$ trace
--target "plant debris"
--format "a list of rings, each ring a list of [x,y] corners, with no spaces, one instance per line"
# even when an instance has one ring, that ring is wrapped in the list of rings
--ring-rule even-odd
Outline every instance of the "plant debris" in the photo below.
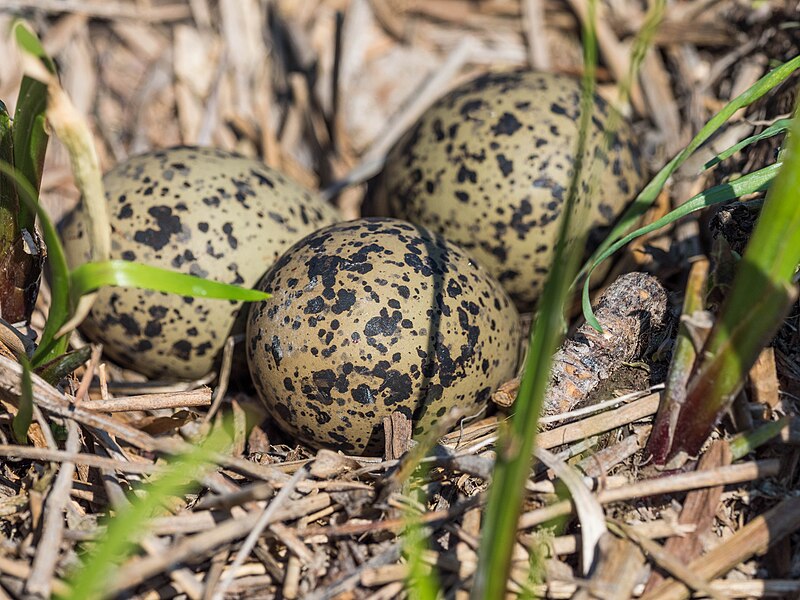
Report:
[[[386,457],[369,459],[298,446],[264,420],[264,411],[233,365],[190,384],[152,381],[108,363],[96,348],[87,363],[56,387],[33,374],[34,413],[27,446],[9,441],[20,395],[22,368],[14,356],[30,352],[31,331],[0,322],[0,597],[67,595],[69,574],[107,534],[107,515],[121,511],[179,454],[230,413],[233,450],[215,455],[198,488],[170,500],[140,535],[137,552],[122,562],[104,593],[115,598],[394,598],[406,594],[410,567],[403,534],[412,516],[429,544],[419,556],[424,569],[437,569],[445,597],[463,600],[469,596],[501,413],[455,423],[409,476],[408,457],[416,447],[402,418],[386,420]],[[211,145],[260,159],[331,198],[347,218],[357,217],[388,149],[430,103],[456,84],[489,68],[530,66],[570,74],[581,74],[580,24],[587,13],[586,0],[467,0],[166,1],[6,0],[0,10],[0,30],[20,16],[29,20],[58,64],[62,86],[90,125],[103,170],[134,153],[181,144]],[[551,598],[684,598],[695,592],[712,597],[794,597],[800,594],[800,523],[798,415],[800,360],[796,306],[770,351],[763,353],[738,401],[740,416],[720,424],[702,456],[676,471],[656,472],[643,449],[661,398],[661,385],[611,377],[586,407],[570,399],[554,403],[536,446],[550,450],[558,462],[537,463],[530,477],[507,591]],[[626,110],[645,139],[645,157],[653,171],[672,157],[719,107],[765,73],[771,61],[796,56],[800,45],[793,6],[770,0],[755,7],[726,0],[669,3]],[[652,233],[623,252],[612,272],[648,271],[675,297],[682,295],[691,257],[708,252],[704,220],[690,216],[673,228]],[[645,19],[641,3],[624,0],[601,4],[599,92],[616,105],[616,86],[629,70],[628,46]],[[705,188],[774,160],[774,141],[697,175],[707,155],[680,171],[646,219],[651,220]],[[585,575],[580,568],[585,529],[572,519],[576,505],[564,497],[551,465],[567,462],[605,518],[607,532],[596,535],[597,568]],[[43,175],[42,201],[55,220],[75,206],[78,196],[65,148],[51,141]],[[711,144],[712,155],[789,112],[795,86],[786,84],[778,98],[737,115]],[[761,427],[785,415],[790,422],[773,441],[735,456],[729,450],[740,427]],[[0,99],[16,98],[22,64],[14,40],[0,37]],[[749,230],[736,207],[720,214],[721,228],[741,242]],[[43,284],[30,329],[41,332],[50,295]],[[649,287],[653,301],[651,327],[667,312],[665,292]],[[650,361],[654,350],[639,332],[626,340]],[[609,370],[642,356],[610,353]],[[531,561],[541,561],[540,580],[530,578]],[[71,334],[74,348],[84,345],[78,333]]]

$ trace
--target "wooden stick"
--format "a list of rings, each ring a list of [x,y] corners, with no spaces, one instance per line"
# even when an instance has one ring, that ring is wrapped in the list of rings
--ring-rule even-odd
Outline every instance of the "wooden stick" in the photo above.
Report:
[[[26,590],[29,594],[49,598],[53,590],[54,574],[63,537],[64,527],[64,508],[70,497],[70,493],[76,463],[65,461],[61,466],[48,496],[45,507],[42,531],[34,557],[30,574],[26,583]],[[67,421],[68,435],[66,445],[67,451],[74,454],[80,450],[80,429],[75,421]]]
[[[116,470],[128,473],[150,474],[159,471],[158,465],[147,462],[126,462],[91,454],[15,445],[0,445],[0,456],[34,460],[81,464],[96,468]]]
[[[35,404],[47,411],[62,417],[72,419],[86,426],[94,428],[116,437],[144,450],[174,454],[191,450],[191,444],[172,438],[157,438],[114,419],[71,404],[67,398],[52,386],[33,373],[32,378]],[[239,457],[216,453],[214,457],[215,461],[251,478],[274,482],[288,480],[288,476],[271,466],[255,463]],[[7,393],[19,396],[22,367],[17,362],[0,356],[0,394]]]
[[[670,477],[640,481],[624,487],[600,491],[598,495],[599,501],[604,504],[640,497],[657,495],[707,487],[737,483],[777,475],[780,470],[780,459],[770,459],[766,460],[742,463],[709,471],[703,471],[681,474]],[[526,529],[550,520],[556,517],[571,514],[573,507],[571,500],[564,500],[545,507],[531,511],[522,515],[518,524],[521,529]]]
[[[659,405],[660,394],[654,393],[609,412],[547,431],[540,433],[536,439],[537,446],[549,449],[558,446],[563,445],[625,425],[655,413]]]
[[[143,411],[185,407],[207,406],[211,405],[211,389],[205,386],[200,389],[166,394],[147,394],[87,402],[83,404],[84,408],[99,412],[114,412]]]
[[[690,563],[687,568],[700,577],[708,579],[722,576],[737,565],[747,560],[754,555],[760,553],[800,528],[800,497],[792,497],[784,500],[767,512],[755,518],[723,543]],[[672,579],[643,598],[647,600],[676,600],[688,598],[691,592],[684,583]]]
[[[34,9],[54,13],[71,13],[82,14],[90,17],[112,19],[134,19],[140,21],[157,22],[180,21],[191,16],[190,8],[183,3],[178,3],[146,7],[123,2],[93,2],[82,0],[5,0],[4,5],[5,10],[17,11],[27,9]]]
[[[522,0],[522,23],[527,43],[529,64],[532,69],[542,71],[551,71],[552,65],[546,34],[544,0]]]
[[[213,523],[210,529],[192,536],[185,537],[171,546],[162,554],[155,556],[138,557],[130,560],[119,568],[107,591],[108,595],[113,595],[131,587],[136,586],[176,564],[189,562],[194,558],[205,555],[211,551],[225,544],[244,537],[253,530],[263,513],[258,511],[253,511],[241,518],[231,518],[219,524],[212,518]],[[286,510],[293,508],[290,506],[275,512],[270,519],[271,523],[286,520]],[[321,503],[330,503],[330,497],[326,494],[318,494],[316,510]],[[300,504],[294,501],[294,505]]]

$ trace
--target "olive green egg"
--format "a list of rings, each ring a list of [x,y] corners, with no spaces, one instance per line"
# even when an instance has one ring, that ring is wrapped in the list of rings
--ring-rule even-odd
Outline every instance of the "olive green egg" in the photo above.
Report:
[[[256,388],[272,417],[287,433],[313,447],[334,449],[357,455],[380,455],[384,448],[383,419],[398,410],[410,419],[415,437],[425,434],[456,407],[463,417],[480,415],[497,387],[515,375],[521,334],[518,314],[509,297],[495,279],[459,247],[427,229],[398,219],[372,218],[334,224],[309,235],[289,249],[269,270],[258,287],[272,294],[271,299],[251,304],[247,326],[247,358]]]
[[[521,311],[532,310],[550,268],[562,214],[575,164],[579,130],[581,91],[580,80],[567,76],[526,71],[488,73],[455,89],[436,102],[391,150],[387,159],[379,195],[391,215],[422,225],[461,245],[498,278]],[[633,134],[627,121],[617,118],[614,135],[606,136],[613,111],[601,97],[594,96],[591,125],[587,134],[584,166],[587,177],[577,198],[584,204],[587,196],[592,200],[582,221],[574,222],[573,236],[590,231],[589,247],[598,242],[597,235],[617,218],[643,183],[643,171]]]
[[[282,174],[257,161],[215,149],[195,147],[177,147],[136,156],[122,162],[105,175],[104,183],[111,224],[112,258],[138,262],[245,287],[254,287],[268,267],[292,244],[319,227],[338,221],[336,211],[322,200]],[[241,307],[240,302],[184,297],[134,288],[101,288],[90,315],[80,330],[92,341],[102,343],[106,354],[122,365],[152,377],[197,378],[211,371]],[[91,257],[85,221],[79,208],[63,223],[62,234],[68,262],[72,269]]]

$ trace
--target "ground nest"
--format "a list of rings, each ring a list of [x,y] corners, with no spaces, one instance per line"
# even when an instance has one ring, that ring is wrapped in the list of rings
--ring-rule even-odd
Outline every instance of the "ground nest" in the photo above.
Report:
[[[518,380],[496,389],[490,411],[477,419],[456,421],[417,469],[409,421],[400,414],[384,421],[385,456],[371,459],[306,448],[271,426],[251,386],[227,360],[219,371],[195,382],[152,381],[113,365],[99,350],[57,389],[34,377],[34,420],[27,445],[14,444],[10,425],[23,370],[9,352],[0,357],[0,437],[0,597],[37,597],[68,593],[68,575],[106,532],[106,517],[125,508],[150,478],[226,415],[235,442],[232,452],[214,455],[215,467],[201,474],[201,486],[167,503],[104,590],[109,597],[162,598],[396,598],[414,591],[409,575],[436,570],[443,598],[467,599],[472,587],[499,426],[512,411]],[[104,171],[133,153],[182,144],[210,145],[261,159],[330,198],[348,219],[357,217],[388,149],[428,105],[452,86],[492,67],[525,67],[571,74],[582,73],[580,27],[588,9],[586,0],[320,0],[309,2],[238,0],[146,0],[128,2],[7,0],[0,11],[4,32],[16,16],[29,20],[56,61],[64,88],[89,121]],[[622,253],[596,294],[619,330],[609,341],[576,320],[555,361],[550,407],[543,418],[507,587],[509,594],[558,598],[796,597],[800,592],[800,518],[798,429],[800,357],[796,305],[772,345],[761,354],[733,407],[699,455],[674,471],[655,470],[644,451],[663,388],[684,287],[692,264],[722,243],[740,252],[756,219],[749,205],[710,210],[637,240]],[[760,78],[773,63],[795,57],[800,46],[794,6],[789,3],[691,0],[668,5],[632,91],[629,114],[644,143],[644,156],[652,173],[678,152],[721,106]],[[696,169],[714,154],[792,111],[796,81],[792,79],[730,122],[712,141],[712,148],[673,177],[645,219],[653,221],[701,190],[771,163],[777,148],[775,137],[699,176]],[[601,4],[599,23],[599,92],[612,100],[628,68],[628,49],[646,14],[641,3],[623,0]],[[587,525],[561,487],[564,462],[575,467],[606,518],[591,574],[583,571],[582,544]],[[51,142],[44,173],[41,199],[56,220],[74,207],[79,197],[64,148]],[[12,39],[1,37],[0,99],[16,98],[22,64]],[[733,436],[785,415],[789,422],[775,439],[749,453],[739,451]],[[414,521],[428,544],[417,553],[422,566],[413,570],[403,534]],[[653,284],[658,287],[636,311],[650,315],[646,323],[618,309]],[[41,332],[49,297],[45,282],[30,329]],[[584,374],[572,369],[578,359],[594,366]]]

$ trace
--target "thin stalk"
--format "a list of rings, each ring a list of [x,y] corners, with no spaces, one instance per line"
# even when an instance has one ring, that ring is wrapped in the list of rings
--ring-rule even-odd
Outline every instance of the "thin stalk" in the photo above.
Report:
[[[789,77],[800,65],[800,55],[772,70],[750,87],[723,107],[716,115],[709,120],[685,148],[677,155],[646,185],[603,242],[584,265],[577,277],[585,276],[582,297],[582,305],[585,318],[597,331],[602,330],[594,315],[590,304],[589,289],[590,274],[604,259],[609,248],[623,236],[652,204],[671,175],[738,110],[753,103]]]
[[[800,103],[796,109],[783,166],[766,198],[761,213],[741,261],[729,295],[726,299],[702,352],[701,361],[690,381],[686,402],[677,421],[677,435],[670,453],[671,458],[681,453],[696,455],[723,413],[730,405],[761,350],[773,337],[798,292],[793,280],[800,257],[800,202],[797,194],[800,189],[800,122],[797,118]]]
[[[16,190],[13,180],[6,176],[0,176],[0,257],[10,256],[11,247],[19,232],[18,218],[19,206]],[[13,165],[13,137],[11,119],[4,104],[0,101],[0,159]]]
[[[37,192],[37,200],[42,175],[45,155],[49,137],[45,125],[45,119],[47,88],[45,84],[25,75],[21,82],[14,119],[14,158],[13,163]],[[13,31],[17,44],[26,52],[38,58],[46,70],[55,76],[56,70],[53,62],[34,33],[23,21],[18,21],[14,24]],[[24,203],[19,209],[20,228],[33,232],[37,212]]]
[[[12,429],[16,441],[20,444],[27,445],[28,441],[28,431],[33,419],[33,394],[31,372],[31,366],[26,357],[22,356],[19,359],[23,369],[22,373],[21,390],[18,405],[18,410],[12,421]]]
[[[580,185],[584,180],[584,159],[592,111],[595,84],[596,52],[595,27],[596,1],[589,0],[589,17],[584,25],[584,39],[585,65],[581,103],[581,114],[574,172],[567,195],[553,262],[563,267],[552,270],[539,301],[538,313],[532,333],[523,375],[515,404],[516,412],[508,425],[500,430],[496,465],[490,489],[479,553],[478,564],[471,596],[474,600],[504,597],[510,571],[512,552],[516,539],[517,525],[523,499],[525,483],[529,475],[533,459],[532,452],[553,356],[562,335],[564,323],[563,311],[570,285],[577,270],[582,240],[568,248],[566,240],[570,237],[577,207]],[[588,205],[588,198],[583,198],[583,206]]]
[[[32,365],[36,367],[64,353],[67,346],[67,338],[56,339],[55,334],[69,316],[69,272],[62,246],[55,228],[45,211],[38,202],[36,190],[21,172],[4,161],[0,161],[0,173],[13,179],[19,193],[19,199],[38,216],[41,230],[48,251],[51,273],[51,304],[41,339],[32,359]]]
[[[648,442],[647,449],[657,463],[662,464],[666,459],[666,454],[673,438],[678,417],[686,398],[686,389],[697,355],[695,345],[696,336],[692,335],[690,318],[698,311],[703,310],[705,301],[705,286],[707,281],[709,268],[708,260],[703,259],[694,263],[691,268],[685,291],[681,322],[666,382],[665,389]]]

